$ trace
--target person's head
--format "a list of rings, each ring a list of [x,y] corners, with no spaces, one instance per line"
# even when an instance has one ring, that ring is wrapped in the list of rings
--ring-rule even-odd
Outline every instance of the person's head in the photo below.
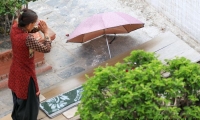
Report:
[[[23,27],[24,28],[30,32],[34,27],[38,20],[38,15],[33,10],[29,9],[23,9],[18,19],[18,25],[19,27]]]

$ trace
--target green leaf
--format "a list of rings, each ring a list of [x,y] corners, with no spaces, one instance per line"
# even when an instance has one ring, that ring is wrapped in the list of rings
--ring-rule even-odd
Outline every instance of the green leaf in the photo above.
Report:
[[[185,58],[176,58],[172,60],[166,60],[165,64],[158,60],[154,53],[151,53],[140,50],[134,50],[129,57],[124,58],[124,63],[118,63],[113,66],[99,67],[95,69],[94,76],[90,77],[86,75],[87,81],[84,85],[83,97],[81,100],[81,104],[78,110],[82,120],[91,120],[93,119],[98,120],[121,120],[144,119],[200,119],[200,108],[196,105],[199,103],[200,93],[199,91],[200,87],[200,65],[193,63]],[[168,73],[168,76],[164,76],[163,73]]]

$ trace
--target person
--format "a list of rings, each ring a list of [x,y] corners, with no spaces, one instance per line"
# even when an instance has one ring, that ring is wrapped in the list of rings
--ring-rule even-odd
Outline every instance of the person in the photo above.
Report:
[[[39,94],[40,94],[37,80],[36,75],[34,59],[34,51],[43,52],[41,53],[46,53],[50,52],[51,48],[51,42],[52,42],[48,34],[48,27],[45,21],[39,20],[37,14],[33,10],[29,9],[23,9],[18,18],[18,22],[15,22],[12,26],[10,34],[12,49],[13,55],[12,59],[12,63],[10,67],[9,77],[8,82],[8,86],[11,90],[13,98],[13,110],[11,116],[13,120],[37,120],[37,118],[39,110]],[[38,30],[40,30],[44,35],[44,41],[40,42],[34,37],[34,33],[31,32],[35,31],[36,33],[35,26],[38,25]]]

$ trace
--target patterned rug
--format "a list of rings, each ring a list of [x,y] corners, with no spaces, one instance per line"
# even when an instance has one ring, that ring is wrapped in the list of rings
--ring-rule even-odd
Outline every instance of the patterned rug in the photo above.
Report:
[[[61,114],[67,110],[79,104],[82,94],[80,94],[84,91],[83,90],[82,86],[79,87],[67,92],[54,97],[46,100],[46,101],[41,102],[40,105],[41,110],[45,112],[50,118],[52,118],[60,114]]]

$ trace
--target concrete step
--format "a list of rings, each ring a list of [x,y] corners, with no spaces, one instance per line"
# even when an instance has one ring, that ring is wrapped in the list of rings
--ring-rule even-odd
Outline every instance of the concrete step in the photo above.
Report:
[[[36,69],[36,74],[38,75],[46,72],[52,69],[52,67],[48,64],[43,61],[39,62],[35,65],[37,66]],[[6,74],[1,76],[0,77],[0,89],[3,89],[8,87],[7,83],[8,85],[8,74]]]
[[[46,64],[43,60],[44,63],[40,62],[42,63],[37,63],[38,66],[36,68],[36,74],[39,75],[43,73],[52,69],[52,65],[51,67],[47,62]]]
[[[12,114],[9,114],[4,117],[0,119],[1,120],[12,120],[11,115]]]
[[[12,49],[9,49],[5,51],[0,53],[0,89],[6,88],[7,87],[8,79],[9,72],[10,66],[12,62]],[[52,67],[46,63],[45,62],[44,57],[44,53],[36,52],[35,53],[34,60],[36,68],[36,73],[37,75],[47,71],[51,69],[52,69]]]
[[[6,79],[0,80],[0,89],[3,89],[8,87],[8,78],[4,78]]]

